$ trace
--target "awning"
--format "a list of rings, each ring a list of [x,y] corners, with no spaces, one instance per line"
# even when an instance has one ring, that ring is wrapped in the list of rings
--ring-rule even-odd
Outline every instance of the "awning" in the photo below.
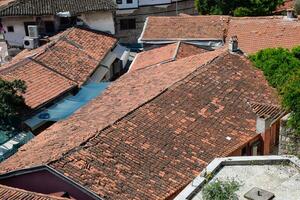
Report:
[[[35,136],[30,132],[20,132],[10,139],[1,145],[0,146],[0,162],[6,159],[10,156],[14,154],[21,146],[25,144]]]
[[[102,82],[100,83],[90,83],[85,85],[81,87],[80,91],[74,96],[69,96],[58,102],[54,105],[48,108],[37,114],[33,117],[25,121],[26,124],[33,130],[37,128],[44,123],[48,121],[54,121],[52,122],[63,120],[67,118],[71,115],[77,110],[81,107],[88,103],[90,101],[98,96],[106,89],[109,84],[108,82]]]

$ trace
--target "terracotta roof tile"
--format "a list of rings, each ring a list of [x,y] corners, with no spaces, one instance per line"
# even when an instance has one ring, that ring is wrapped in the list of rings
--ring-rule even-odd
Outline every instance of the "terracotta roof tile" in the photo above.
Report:
[[[28,60],[21,61],[22,62],[8,68],[0,70],[0,77],[6,80],[11,80],[20,79],[25,81],[27,88],[27,90],[24,96],[26,104],[33,109],[38,107],[52,99],[57,97],[74,87],[75,87],[75,83],[44,67],[40,65],[35,62]]]
[[[141,69],[158,64],[162,64],[168,62],[174,61],[180,59],[194,55],[204,53],[209,51],[196,46],[182,42],[178,42],[180,43],[175,43],[156,48],[146,51],[139,53],[138,53],[130,67],[130,71],[138,70]]]
[[[201,39],[213,39],[222,40],[225,38],[225,34],[229,17],[227,16],[195,16],[191,17],[189,16],[185,17],[181,16],[171,17],[161,17],[153,16],[148,18],[145,24],[145,29],[141,36],[141,41],[154,40],[175,40],[188,39],[192,40]],[[169,27],[172,26],[172,28]]]
[[[58,122],[37,136],[28,143],[23,146],[16,154],[0,164],[0,171],[9,171],[26,167],[47,163],[58,158],[69,150],[78,146],[104,128],[151,99],[156,96],[171,85],[183,78],[200,66],[212,60],[221,54],[224,50],[209,52],[199,55],[189,57],[173,62],[165,64],[163,67],[158,66],[154,66],[140,70],[135,71],[124,75],[114,82],[110,86],[103,94],[78,111],[65,121]]]
[[[85,1],[79,0],[25,0],[27,1],[21,0],[15,0],[9,1],[7,0],[0,4],[0,16],[20,16],[24,15],[28,16],[51,15],[55,15],[59,12],[69,11],[71,15],[76,15],[80,14],[84,12],[101,11],[112,11],[116,9],[116,3],[112,0],[83,0]]]
[[[295,0],[285,0],[284,4],[277,7],[277,8],[275,12],[276,13],[280,13],[287,10],[292,9],[293,9],[295,4]]]
[[[66,200],[67,198],[56,197],[48,195],[40,194],[41,193],[36,193],[20,189],[10,187],[2,185],[0,185],[0,195],[1,199],[6,200],[45,200]]]
[[[207,65],[198,68],[185,78],[171,86],[156,97],[127,115],[112,125],[108,127],[79,147],[71,151],[58,160],[49,165],[76,181],[84,185],[106,199],[165,199],[175,193],[189,182],[210,162],[217,157],[227,156],[257,136],[256,129],[256,115],[247,102],[252,101],[278,105],[277,97],[265,79],[261,71],[256,69],[243,57],[226,53]]]
[[[0,72],[4,77],[8,77],[9,80],[18,79],[24,80],[28,87],[26,94],[24,95],[26,104],[32,108],[36,108],[70,90],[72,87],[79,86],[88,80],[90,76],[97,68],[102,60],[111,50],[117,42],[117,39],[104,33],[78,28],[71,28],[51,38],[49,43],[31,51],[25,50],[15,57],[11,62],[6,64],[1,68]],[[44,91],[48,91],[46,95]]]
[[[296,34],[300,32],[300,21],[291,21],[285,20],[281,17],[248,17],[244,18],[231,18],[228,34],[228,39],[232,36],[237,35],[239,43],[239,48],[245,52],[249,54],[254,53],[262,49],[267,48],[280,47],[287,48],[291,48],[297,45],[300,45],[300,34]]]

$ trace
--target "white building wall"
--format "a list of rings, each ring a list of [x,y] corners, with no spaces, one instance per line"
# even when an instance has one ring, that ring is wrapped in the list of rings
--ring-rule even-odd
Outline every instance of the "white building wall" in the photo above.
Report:
[[[171,0],[139,0],[139,6],[153,5],[166,4],[171,3]]]
[[[117,3],[118,9],[129,9],[138,8],[139,4],[139,2],[138,4],[139,0],[133,0],[133,2],[131,3],[127,3],[127,0],[122,0],[122,4],[118,4]],[[115,1],[116,3],[116,0]]]
[[[109,32],[112,34],[115,34],[115,28],[114,24],[113,13],[109,11],[105,12],[101,11],[102,12],[94,12],[86,13],[82,14],[79,18],[83,20],[89,27],[89,28],[100,31]]]
[[[6,33],[4,34],[5,36],[5,38],[9,45],[18,46],[23,46],[23,40],[26,35],[24,26],[24,22],[29,22],[34,21],[34,18],[32,17],[5,17],[7,18],[2,18],[2,24]],[[14,32],[8,32],[7,29],[8,26],[13,26],[14,28]]]

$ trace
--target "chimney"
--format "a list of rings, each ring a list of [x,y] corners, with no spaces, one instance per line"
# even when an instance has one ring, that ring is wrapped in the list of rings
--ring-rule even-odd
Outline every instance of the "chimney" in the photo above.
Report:
[[[232,52],[237,52],[239,50],[238,45],[238,40],[237,36],[232,36],[229,41],[229,51]]]
[[[256,132],[260,134],[265,133],[266,130],[270,127],[272,122],[272,118],[269,118],[271,117],[264,115],[260,115],[262,116],[258,116],[256,122]]]
[[[297,19],[294,14],[294,10],[292,9],[287,9],[286,12],[286,17],[285,15],[286,20],[296,20]]]

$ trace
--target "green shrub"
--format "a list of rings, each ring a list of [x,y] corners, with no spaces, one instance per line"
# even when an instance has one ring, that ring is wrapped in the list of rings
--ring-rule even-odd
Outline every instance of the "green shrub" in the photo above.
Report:
[[[291,112],[291,116],[288,124],[294,129],[297,134],[300,134],[300,46],[294,48],[290,51],[287,49],[281,48],[265,49],[260,51],[254,55],[251,55],[250,58],[256,67],[262,70],[264,74],[270,85],[276,88],[282,97],[282,104],[287,110]]]
[[[233,180],[223,181],[217,180],[213,182],[208,184],[203,188],[202,192],[202,196],[204,200],[237,200],[238,198],[236,191],[238,191],[241,185],[237,181]]]
[[[236,8],[234,11],[234,16],[239,17],[247,16],[251,15],[251,10],[249,8],[243,7],[238,7],[240,8]]]
[[[294,5],[296,13],[299,15],[300,15],[300,0],[296,0],[295,3],[295,7]]]

